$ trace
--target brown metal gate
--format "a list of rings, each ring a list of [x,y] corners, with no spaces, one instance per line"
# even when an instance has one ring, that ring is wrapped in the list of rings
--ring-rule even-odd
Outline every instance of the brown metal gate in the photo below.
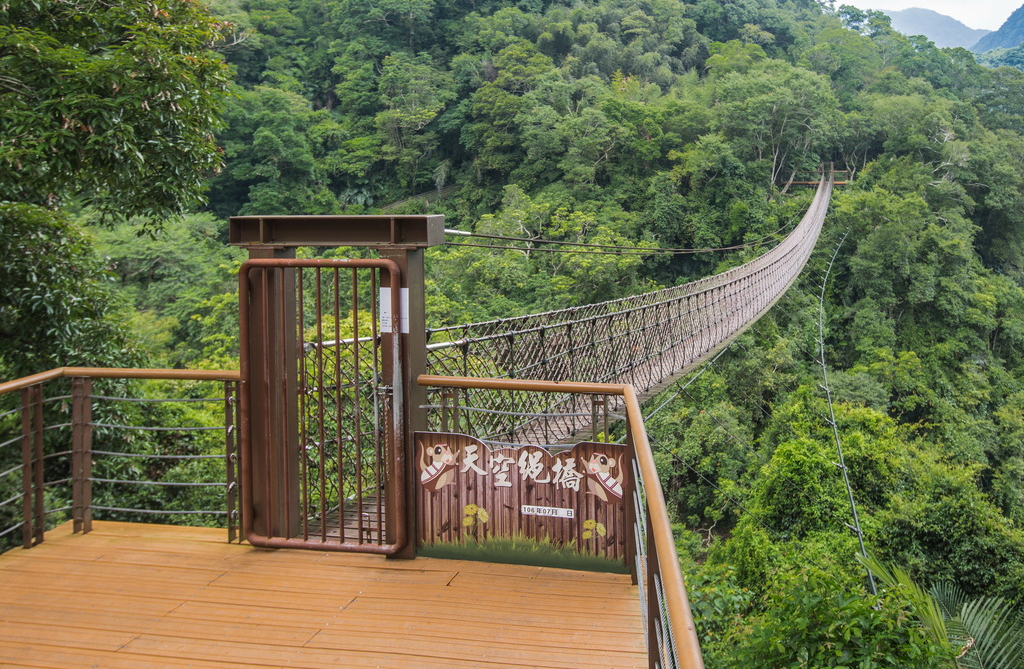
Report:
[[[395,554],[406,545],[406,507],[400,328],[401,300],[399,266],[391,260],[305,260],[273,258],[248,260],[240,268],[240,293],[242,404],[241,455],[243,527],[248,541],[257,546],[306,548]]]

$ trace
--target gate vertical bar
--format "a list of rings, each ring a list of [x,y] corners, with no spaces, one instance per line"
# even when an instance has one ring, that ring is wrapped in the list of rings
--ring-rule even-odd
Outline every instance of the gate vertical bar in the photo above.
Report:
[[[275,452],[284,475],[277,478],[284,494],[279,497],[284,506],[283,537],[294,537],[298,531],[295,520],[301,525],[303,535],[308,533],[309,511],[298,504],[300,491],[290,492],[291,487],[302,488],[309,484],[292,473],[298,471],[298,458],[305,459],[306,432],[301,423],[307,418],[302,404],[306,396],[307,379],[305,365],[306,359],[303,349],[302,325],[305,321],[302,316],[302,267],[289,270],[281,267],[282,285],[278,295],[278,309],[281,327],[280,341],[285,353],[280,363],[281,378],[280,383],[281,401],[284,406],[294,408],[296,403],[291,400],[293,392],[299,405],[295,423],[295,429],[290,436],[287,420],[278,421],[280,433]],[[292,349],[289,338],[295,337],[295,362],[298,366],[298,370],[289,362],[288,351]],[[291,271],[298,295],[286,285],[289,271]],[[287,319],[291,303],[298,312],[294,320]],[[288,380],[289,372],[296,375],[296,382],[290,388]],[[296,466],[292,467],[293,457]]]
[[[323,296],[322,273],[319,267],[314,270],[315,287],[316,337],[317,345],[315,349],[316,375],[316,422],[317,438],[319,505],[318,511],[321,541],[326,542],[327,536],[327,460],[324,405],[325,397],[324,391],[323,326]],[[303,440],[309,437],[304,430]],[[303,329],[304,323],[300,321],[299,328]],[[336,342],[336,347],[340,350],[340,342]],[[300,342],[306,338],[300,335]],[[301,357],[305,361],[305,354]],[[303,411],[303,416],[308,415]],[[340,517],[339,522],[344,520]],[[336,383],[341,381],[336,379]]]
[[[383,462],[383,446],[381,442],[381,434],[380,425],[383,418],[381,414],[381,396],[380,392],[381,380],[376,376],[381,368],[381,334],[379,329],[380,319],[378,305],[378,298],[380,283],[377,271],[372,271],[370,275],[371,336],[373,355],[373,367],[374,371],[373,388],[374,429],[373,434],[375,458],[377,462]],[[377,509],[378,523],[385,522],[384,495],[378,495]],[[378,540],[383,542],[383,537],[379,535]],[[383,535],[383,528],[379,534]],[[383,270],[378,273],[383,274]]]
[[[333,291],[332,310],[334,321],[333,335],[335,344],[333,375],[335,387],[334,397],[336,466],[338,479],[339,539],[343,544],[346,540],[345,513],[345,442],[342,423],[343,405],[341,387],[342,380],[341,363],[341,305],[339,268],[333,268]],[[359,391],[358,372],[359,325],[355,314],[359,311],[356,307],[357,299],[356,277],[357,271],[353,268],[352,273],[353,285],[352,289],[354,350],[356,351],[356,378],[353,384],[353,393],[356,404],[356,418],[357,424],[353,450],[358,451],[361,445],[358,428],[359,409],[358,402]]]

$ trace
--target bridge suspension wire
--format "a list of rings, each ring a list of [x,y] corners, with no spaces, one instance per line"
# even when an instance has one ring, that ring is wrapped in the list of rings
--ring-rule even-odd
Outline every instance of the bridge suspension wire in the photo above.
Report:
[[[719,351],[704,364],[698,367],[695,375],[684,375],[672,385],[662,391],[662,394],[675,390],[668,398],[660,397],[661,402],[656,408],[644,413],[645,420],[650,419],[678,397],[707,370],[712,369],[717,370],[717,363],[731,350],[732,346],[737,346],[749,353],[749,348],[745,345],[742,337],[738,337]],[[822,288],[822,275],[818,274],[818,283],[814,283],[808,279],[814,272],[807,266],[797,282],[810,283],[817,291]],[[789,340],[794,346],[808,358],[817,358],[819,350],[811,351],[799,339]],[[764,418],[770,418],[770,414],[764,408],[765,404],[764,400],[754,400],[752,393],[747,395],[747,399],[752,400],[752,403]],[[752,322],[743,334],[756,334],[760,332],[759,322]],[[798,387],[790,383],[781,384],[792,393]],[[827,421],[827,416],[822,412],[817,413],[822,420]]]
[[[749,509],[734,497],[728,494],[683,458],[668,447],[661,447],[661,443],[656,445],[660,447],[655,451],[667,453],[676,463],[683,465],[706,484],[718,492],[722,498],[741,512],[747,514],[756,523],[784,546],[783,553],[787,551],[790,544],[789,539],[770,526],[756,513]],[[807,555],[801,555],[802,559],[809,562],[823,572],[830,571]],[[652,448],[656,444],[652,439]]]
[[[848,469],[845,464],[842,443],[836,421],[832,398],[832,394],[829,384],[827,366],[825,355],[824,319],[824,299],[825,291],[832,268],[840,249],[847,237],[848,231],[837,245],[828,264],[827,270],[823,281],[819,298],[818,331],[818,340],[820,355],[819,362],[822,373],[822,387],[828,404],[829,416],[827,422],[831,427],[839,461],[836,466],[841,470],[851,509],[853,522],[852,526],[848,525],[856,534],[862,556],[868,558]],[[867,568],[867,579],[872,595],[877,596],[877,589],[871,569]]]
[[[697,406],[703,403],[687,389],[707,371],[715,368],[716,363],[731,350],[732,346],[739,346],[746,350],[738,338],[723,348],[704,364],[692,371],[696,372],[681,379],[668,390],[674,390],[671,396],[663,400],[655,409],[644,413],[645,422],[683,394],[692,406]],[[710,418],[717,424],[717,429],[725,434],[751,454],[757,457],[757,466],[767,465],[770,459],[770,454],[759,454],[758,450],[747,440],[739,436],[732,430],[715,414],[709,413]],[[677,454],[666,447],[666,452],[718,491],[718,488]],[[801,492],[808,502],[812,502],[807,491],[788,475],[781,474],[782,479],[789,485],[791,490]],[[766,418],[770,416],[761,402],[756,402],[757,408]],[[831,519],[844,526],[846,521],[830,512]],[[746,512],[742,505],[729,498],[737,507]],[[818,416],[827,422],[828,418],[823,412]],[[795,391],[795,386],[789,385],[790,392]],[[752,395],[747,394],[747,399],[752,399]],[[772,533],[779,534],[774,529]],[[758,518],[759,524],[764,525]]]
[[[828,376],[824,350],[824,293],[837,256],[848,235],[848,230],[837,243],[833,244],[826,267],[817,284],[813,284],[818,291],[817,348],[813,353],[797,343],[798,348],[804,348],[804,353],[820,366],[823,379],[821,387],[827,401],[828,413],[816,412],[824,423],[830,426],[835,441],[839,461],[832,464],[841,469],[853,516],[852,525],[832,511],[827,514],[831,520],[840,526],[852,530],[858,538],[861,554],[867,556],[848,472],[844,462],[841,442],[833,406],[833,393],[828,383]],[[665,446],[658,450],[666,453],[705,483],[717,491],[722,499],[749,516],[760,526],[774,536],[781,537],[779,532],[767,524],[763,518],[751,511],[736,499],[722,491],[715,483],[669,447]],[[644,415],[647,419],[683,393],[694,407],[702,403],[686,389],[705,371],[715,368],[716,363],[734,344],[747,351],[741,341],[736,340],[700,368],[697,373],[654,410]],[[757,455],[756,449],[732,430],[717,416],[712,414],[711,418],[717,423],[719,430],[726,434],[736,443],[746,448],[748,452]],[[789,487],[789,491],[801,495],[808,504],[815,504],[808,491],[787,475],[781,473],[781,478]],[[869,569],[867,575],[868,590],[877,595],[877,589],[872,575]],[[771,455],[765,454],[757,464],[762,467],[768,463]],[[757,407],[765,417],[769,416],[761,402],[757,402]],[[790,385],[788,390],[793,391],[795,386]]]
[[[710,417],[717,425],[719,430],[725,434],[737,444],[756,457],[758,466],[762,467],[768,464],[771,458],[771,454],[765,454],[762,458],[751,443],[738,435],[723,422],[721,418],[712,413]],[[786,474],[780,473],[781,478],[788,487],[788,491],[801,496],[806,503],[813,505],[816,500],[812,499],[806,488]],[[832,511],[826,510],[829,518],[845,528],[847,524],[844,519],[839,517]],[[698,405],[699,401],[684,389],[683,392],[693,405]],[[774,534],[781,535],[778,531],[772,530]],[[700,476],[706,481],[706,477]]]
[[[476,233],[451,229],[444,229],[445,234],[466,237],[535,244],[546,244],[612,251],[622,251],[621,255],[675,255],[713,253],[751,248],[776,240],[780,234],[791,225],[788,224],[769,234],[751,242],[723,247],[701,248],[682,248],[638,247],[566,241]],[[464,246],[505,250],[544,251],[566,253],[584,253],[584,251],[575,251],[568,249],[547,249],[532,247],[502,246],[495,245],[455,242],[444,242],[448,246]]]
[[[830,199],[832,180],[822,180],[815,196],[799,224],[780,243],[754,260],[724,272],[672,288],[601,303],[505,319],[433,329],[427,332],[427,371],[432,375],[599,382],[632,384],[642,397],[656,394],[719,351],[774,305],[799,276],[817,242]],[[524,404],[527,400],[486,390],[488,397],[463,397],[464,404],[522,413],[566,414],[564,420],[548,418],[543,421],[545,433],[560,433],[559,439],[572,440],[594,429],[585,421],[569,415],[587,412],[579,397],[546,395],[541,407]],[[533,421],[510,421],[499,414],[475,415],[472,428],[512,442],[529,439]]]

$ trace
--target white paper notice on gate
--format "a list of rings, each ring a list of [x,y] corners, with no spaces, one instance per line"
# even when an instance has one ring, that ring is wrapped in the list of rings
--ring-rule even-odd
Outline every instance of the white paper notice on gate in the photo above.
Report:
[[[380,331],[384,333],[393,331],[392,316],[391,287],[380,287],[380,296],[379,312],[380,316]],[[400,328],[401,333],[409,333],[409,288],[400,288]]]

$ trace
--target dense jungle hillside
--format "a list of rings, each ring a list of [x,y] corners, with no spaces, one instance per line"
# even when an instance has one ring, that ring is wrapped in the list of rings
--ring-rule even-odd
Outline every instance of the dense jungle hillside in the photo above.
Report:
[[[794,225],[811,198],[809,189],[786,185],[829,163],[847,172],[849,184],[837,189],[820,248],[803,282],[687,387],[668,390],[648,424],[672,506],[698,630],[709,667],[1024,666],[1024,76],[1020,69],[980,67],[971,53],[896,33],[884,14],[807,0],[618,0],[493,2],[474,0],[216,0],[210,17],[192,0],[0,3],[0,370],[6,379],[61,365],[229,367],[237,364],[236,250],[226,246],[226,217],[238,214],[442,213],[449,228],[521,239],[518,251],[454,243],[428,251],[428,318],[435,327],[605,300],[683,282],[754,258]],[[916,582],[869,595],[822,384],[822,354],[866,548]],[[632,248],[740,250],[701,253],[597,254],[532,252],[538,239]],[[995,663],[973,664],[994,634],[1008,651]],[[937,592],[947,621],[928,617]],[[123,39],[142,24],[149,40]],[[1005,614],[966,615],[965,605]],[[824,318],[823,353],[819,348],[819,305]]]

